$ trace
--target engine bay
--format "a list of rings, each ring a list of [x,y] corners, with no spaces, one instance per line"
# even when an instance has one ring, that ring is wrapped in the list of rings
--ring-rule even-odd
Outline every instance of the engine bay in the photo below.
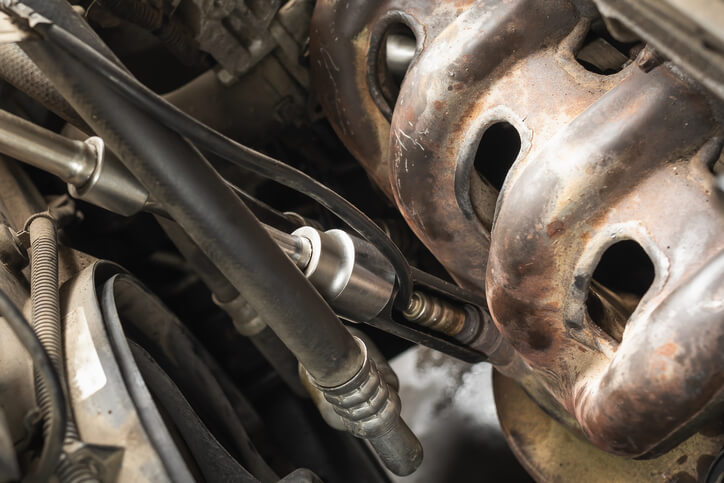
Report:
[[[724,3],[693,0],[58,0],[0,0],[0,371],[0,481],[259,481],[263,482],[612,481],[722,482],[724,468]]]

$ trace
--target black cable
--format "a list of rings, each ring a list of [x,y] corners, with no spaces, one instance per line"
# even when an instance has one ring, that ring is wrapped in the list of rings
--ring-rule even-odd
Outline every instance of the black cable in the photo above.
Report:
[[[58,465],[62,452],[65,436],[67,420],[66,404],[58,376],[54,369],[47,353],[43,348],[36,335],[22,314],[13,303],[5,292],[0,289],[0,312],[20,342],[31,356],[36,371],[44,380],[50,402],[51,411],[46,440],[43,449],[36,471],[24,480],[42,482],[48,481]]]
[[[52,23],[37,23],[34,28],[45,38],[58,46],[109,82],[115,90],[166,126],[189,140],[202,150],[210,152],[236,165],[302,193],[319,203],[340,218],[364,238],[377,247],[393,266],[399,282],[398,307],[405,309],[410,299],[413,287],[411,269],[404,256],[387,234],[362,212],[337,193],[300,171],[280,161],[256,151],[225,136],[183,112],[149,89],[86,43],[66,30]]]

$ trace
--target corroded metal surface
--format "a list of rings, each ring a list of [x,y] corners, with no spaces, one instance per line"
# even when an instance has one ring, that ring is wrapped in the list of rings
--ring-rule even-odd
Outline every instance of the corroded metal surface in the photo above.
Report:
[[[707,166],[720,155],[723,133],[716,115],[716,99],[708,98],[675,67],[647,48],[630,54],[635,59],[614,75],[599,75],[584,68],[575,58],[598,14],[587,1],[496,0],[472,2],[328,1],[318,3],[312,29],[312,60],[318,96],[337,133],[388,195],[392,195],[411,227],[461,285],[485,291],[495,323],[516,353],[504,372],[518,379],[545,410],[605,451],[630,457],[658,455],[684,439],[708,417],[720,417],[724,388],[724,303],[724,214],[717,208],[713,176]],[[614,292],[592,281],[592,274],[606,248],[621,240],[635,240],[652,261],[655,273],[653,284],[629,317]],[[380,39],[392,21],[407,24],[417,38],[417,52],[404,79],[391,116],[378,76]],[[514,127],[520,138],[520,149],[500,192],[473,168],[485,130],[501,121]],[[604,307],[605,317],[595,323],[585,308],[589,293],[595,294]]]
[[[576,436],[541,410],[514,381],[495,372],[493,379],[493,387],[499,420],[510,447],[528,471],[537,481],[546,482],[578,481],[616,483],[641,482],[680,483],[704,482],[708,471],[724,442],[724,421],[714,428],[695,434],[671,451],[657,458],[646,460],[635,460],[606,453]]]
[[[559,405],[575,417],[585,434],[603,450],[635,457],[651,453],[724,396],[724,355],[719,348],[724,334],[724,219],[716,206],[705,161],[711,148],[710,138],[718,128],[702,98],[663,66],[650,72],[636,71],[559,133],[534,160],[523,166],[510,180],[501,200],[492,239],[486,287],[491,312],[500,329],[537,374]],[[592,274],[605,249],[621,239],[631,239],[640,244],[652,260],[657,276],[628,322],[620,345],[600,330],[587,312],[585,302]]]
[[[390,176],[394,181],[396,200],[407,220],[419,236],[460,283],[477,289],[482,286],[496,199],[498,191],[475,173],[473,167],[478,146],[485,130],[494,123],[504,121],[515,127],[522,139],[517,165],[535,156],[542,146],[540,141],[552,137],[628,72],[604,80],[582,68],[573,58],[573,49],[583,41],[589,21],[578,17],[577,11],[567,2],[540,2],[532,0],[511,2],[492,2],[466,10],[418,58],[405,79],[392,121]]]
[[[392,199],[388,170],[389,119],[393,110],[384,98],[376,79],[378,56],[388,27],[394,24],[406,24],[416,35],[419,51],[425,49],[444,27],[470,4],[473,0],[460,0],[449,2],[402,0],[379,1],[359,0],[320,0],[315,8],[310,35],[311,70],[317,96],[335,131],[347,147],[364,166],[373,180]]]

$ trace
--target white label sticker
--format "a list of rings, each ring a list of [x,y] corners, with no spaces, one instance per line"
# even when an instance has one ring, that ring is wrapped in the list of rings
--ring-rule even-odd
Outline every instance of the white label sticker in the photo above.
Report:
[[[67,351],[72,356],[68,358],[67,368],[70,375],[71,392],[77,392],[77,397],[82,401],[92,396],[106,385],[107,379],[95,348],[90,331],[83,309],[79,307],[68,314],[65,319],[65,330],[73,334],[73,339],[68,341]]]

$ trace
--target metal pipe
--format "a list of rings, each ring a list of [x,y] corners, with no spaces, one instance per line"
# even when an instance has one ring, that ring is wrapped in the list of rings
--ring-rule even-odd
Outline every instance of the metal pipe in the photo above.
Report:
[[[414,36],[397,33],[388,35],[385,47],[386,61],[387,68],[394,77],[399,81],[403,79],[411,62],[415,55],[416,49],[416,40]]]
[[[85,142],[67,138],[0,109],[0,152],[57,176],[69,184],[69,193],[74,197],[94,204],[126,217],[135,214],[145,208],[149,197],[148,192],[111,153],[105,149],[103,141],[97,137],[88,138]]]
[[[308,265],[312,257],[312,243],[306,238],[292,234],[287,233],[268,225],[263,225],[272,238],[279,247],[300,269],[304,270]]]
[[[103,141],[95,136],[83,142],[66,138],[0,109],[0,152],[56,175],[71,185],[69,190],[72,195],[123,215],[134,214],[146,206],[149,196],[148,190],[114,158],[108,157]],[[376,248],[369,243],[338,230],[323,233],[311,227],[304,227],[291,235],[268,225],[262,225],[282,251],[301,270],[328,302],[345,315],[363,322],[374,317],[386,306],[393,295],[394,274],[390,265]],[[224,307],[234,299],[214,290]],[[257,324],[258,333],[265,326]],[[214,265],[207,260],[206,267]],[[224,290],[232,287],[228,283]]]
[[[73,185],[82,185],[90,179],[95,169],[97,154],[95,149],[91,144],[69,139],[0,109],[0,152],[48,172]]]

